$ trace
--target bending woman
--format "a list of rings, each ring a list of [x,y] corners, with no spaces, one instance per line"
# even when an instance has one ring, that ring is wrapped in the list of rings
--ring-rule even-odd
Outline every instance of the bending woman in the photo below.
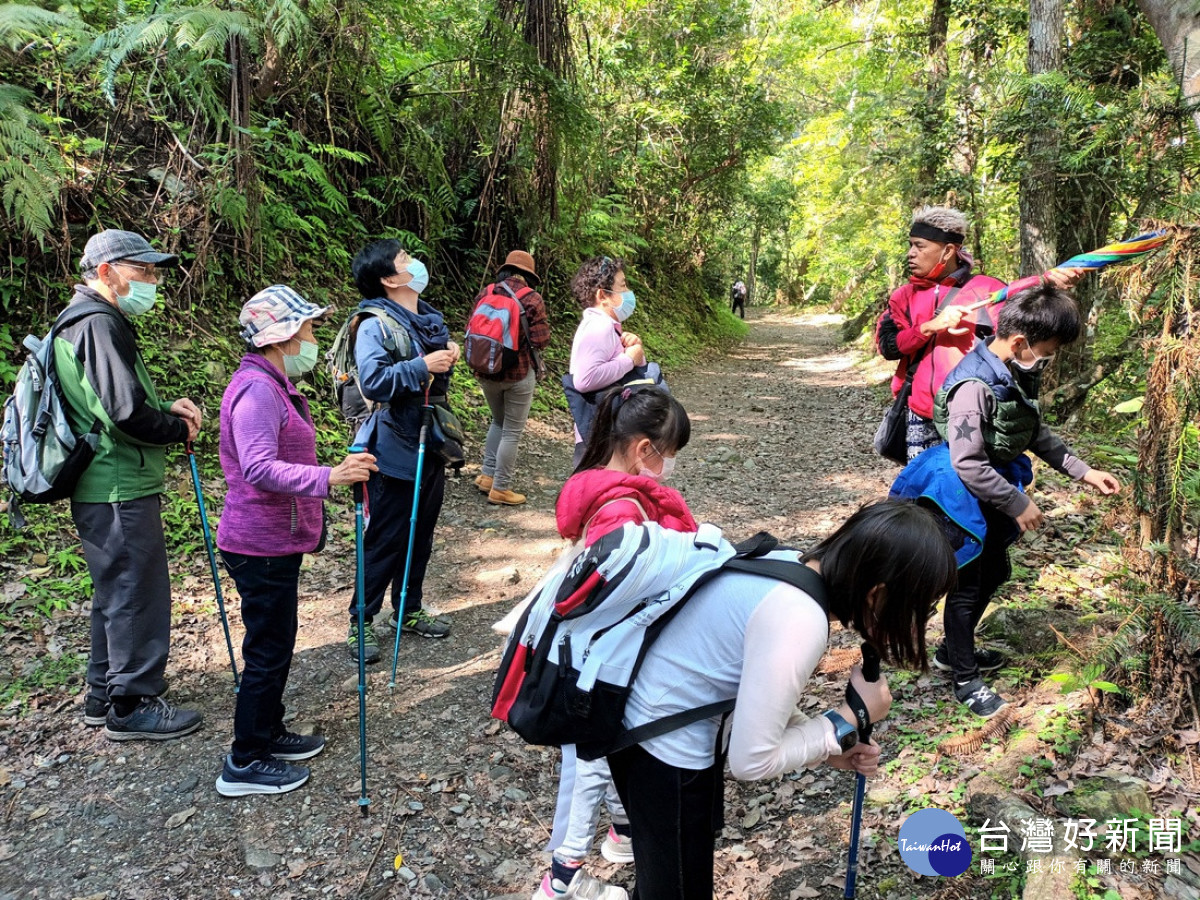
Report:
[[[924,629],[937,601],[955,585],[955,555],[932,514],[910,503],[887,501],[862,508],[801,560],[825,579],[829,612],[801,590],[760,576],[731,572],[715,577],[700,588],[650,648],[634,683],[625,714],[624,727],[633,728],[676,712],[735,698],[737,705],[724,734],[721,716],[695,723],[608,756],[615,784],[630,818],[637,875],[634,897],[646,900],[709,900],[713,895],[714,836],[723,825],[724,739],[732,775],[743,780],[765,779],[823,762],[871,776],[878,769],[880,749],[876,743],[849,745],[854,714],[846,704],[809,720],[795,711],[811,675],[826,649],[829,622],[837,620],[869,641],[886,661],[911,668],[926,667]],[[885,679],[867,683],[857,665],[850,676],[874,723],[886,717],[891,700]],[[774,551],[771,556],[796,559],[796,551]]]

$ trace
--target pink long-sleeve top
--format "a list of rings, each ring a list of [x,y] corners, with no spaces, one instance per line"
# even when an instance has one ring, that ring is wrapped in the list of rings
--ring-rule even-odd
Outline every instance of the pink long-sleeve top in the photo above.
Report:
[[[246,354],[223,396],[220,415],[220,459],[228,487],[216,541],[222,550],[252,556],[281,556],[313,551],[319,543],[323,521],[323,498],[328,497],[330,468],[317,465],[315,431],[306,399],[278,369],[259,354]]]

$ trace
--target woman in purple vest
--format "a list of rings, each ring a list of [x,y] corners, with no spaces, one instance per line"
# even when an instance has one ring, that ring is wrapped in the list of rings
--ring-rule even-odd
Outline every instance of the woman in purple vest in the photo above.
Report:
[[[276,285],[259,292],[247,302],[240,313],[241,335],[249,348],[223,397],[220,414],[220,458],[228,488],[216,543],[239,591],[245,635],[243,643],[243,674],[236,705],[233,744],[215,788],[223,796],[284,793],[299,787],[309,778],[309,769],[289,763],[310,758],[324,750],[324,737],[291,733],[284,728],[282,697],[293,656],[298,624],[298,580],[303,553],[316,551],[323,542],[323,501],[332,486],[364,482],[376,468],[371,454],[350,454],[334,468],[318,465],[314,426],[306,400],[291,382],[312,369],[318,358],[312,320],[327,311],[307,302],[288,286]]]

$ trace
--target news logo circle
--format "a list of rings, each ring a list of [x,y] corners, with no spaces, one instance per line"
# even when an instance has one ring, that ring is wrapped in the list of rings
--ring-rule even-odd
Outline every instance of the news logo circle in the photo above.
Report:
[[[899,848],[902,859],[909,868],[920,874],[934,876],[958,876],[967,871],[972,861],[972,852],[963,827],[951,813],[940,809],[932,808],[916,812],[909,816],[901,826],[899,836]]]

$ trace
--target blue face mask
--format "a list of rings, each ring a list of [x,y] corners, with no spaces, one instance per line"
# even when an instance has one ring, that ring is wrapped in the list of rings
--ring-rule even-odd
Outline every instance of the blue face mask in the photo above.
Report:
[[[426,266],[420,260],[414,259],[406,266],[405,271],[409,272],[412,277],[408,284],[403,286],[410,288],[419,295],[428,286],[429,280],[429,274]]]
[[[619,322],[624,322],[632,315],[636,308],[636,299],[633,291],[627,290],[619,294],[622,302],[614,311],[616,317]]]
[[[151,310],[156,303],[157,285],[135,281],[129,281],[130,292],[126,296],[116,298],[120,310],[128,316],[139,316]]]

